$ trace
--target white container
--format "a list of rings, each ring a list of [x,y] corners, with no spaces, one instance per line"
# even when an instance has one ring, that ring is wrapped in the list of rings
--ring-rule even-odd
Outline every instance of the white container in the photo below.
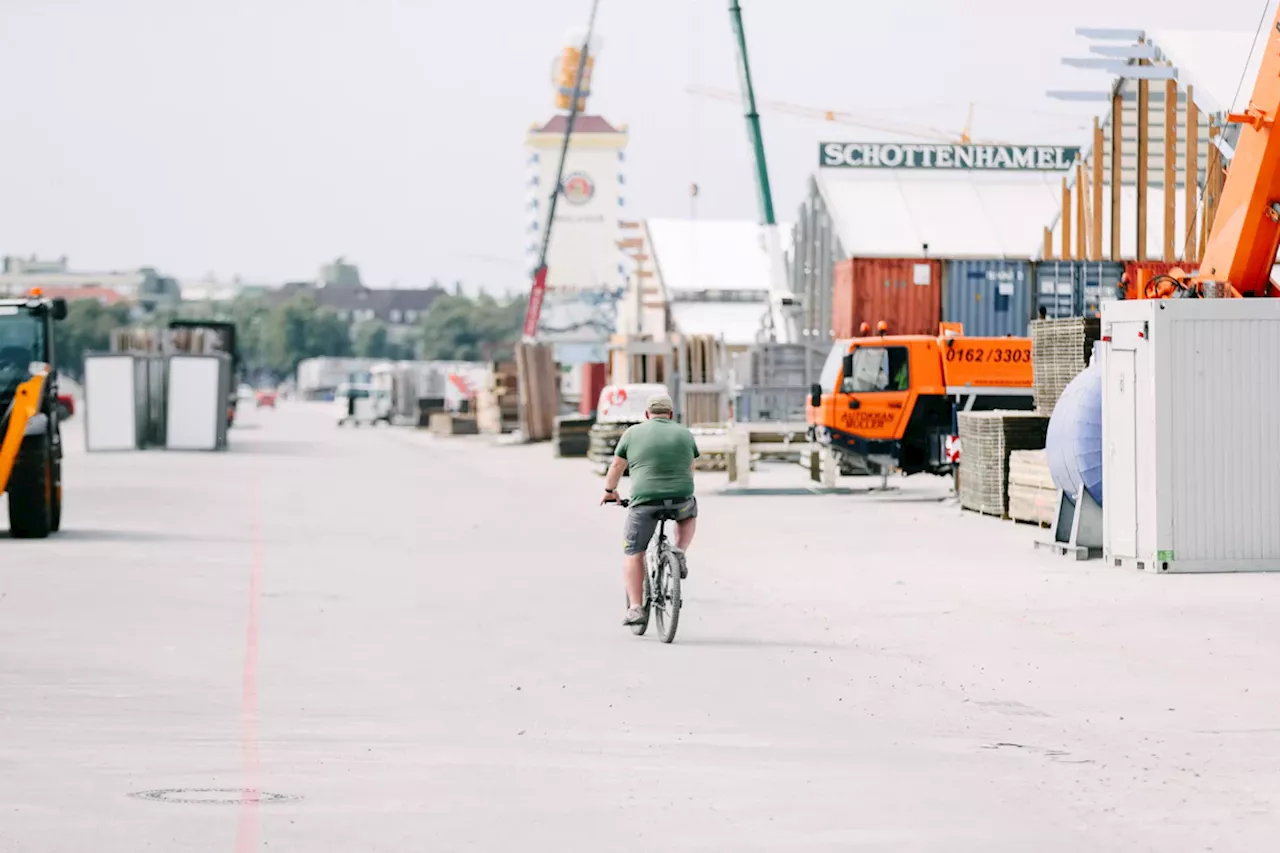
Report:
[[[1109,302],[1102,310],[1104,557],[1115,564],[1162,572],[1280,571],[1280,299],[1179,299]]]
[[[90,354],[84,358],[84,413],[86,448],[89,452],[132,450],[139,449],[141,441],[139,394],[138,379],[135,358],[131,355]]]
[[[230,358],[223,354],[202,355],[173,355],[168,358],[166,405],[165,446],[167,450],[200,451],[226,450],[226,419],[225,402],[229,393],[230,373]]]

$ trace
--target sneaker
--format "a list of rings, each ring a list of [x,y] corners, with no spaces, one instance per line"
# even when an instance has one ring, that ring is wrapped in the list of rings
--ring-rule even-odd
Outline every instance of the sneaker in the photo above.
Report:
[[[685,552],[672,546],[671,553],[678,564],[680,568],[680,576],[682,580],[687,579],[687,561]]]
[[[647,613],[645,607],[629,607],[623,622],[625,626],[643,625],[647,619]]]

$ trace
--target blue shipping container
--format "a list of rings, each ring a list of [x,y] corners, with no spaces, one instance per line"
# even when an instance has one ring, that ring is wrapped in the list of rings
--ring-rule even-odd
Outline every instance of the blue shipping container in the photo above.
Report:
[[[1083,316],[1099,316],[1101,303],[1120,298],[1120,279],[1126,269],[1123,263],[1104,261],[1042,261],[1035,266],[1036,310],[1044,308],[1048,318]]]
[[[942,313],[943,322],[962,322],[964,334],[971,336],[1026,336],[1032,314],[1032,271],[1030,262],[1007,260],[951,260],[944,263],[944,289]]]

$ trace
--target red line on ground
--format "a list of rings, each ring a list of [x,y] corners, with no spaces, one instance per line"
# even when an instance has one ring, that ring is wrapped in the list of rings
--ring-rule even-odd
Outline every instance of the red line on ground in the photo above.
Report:
[[[252,853],[260,848],[261,836],[260,808],[261,776],[258,723],[259,715],[258,704],[259,612],[263,569],[259,485],[256,480],[251,486],[250,517],[251,558],[250,563],[248,612],[242,676],[241,735],[242,771],[242,794],[235,848],[236,853]]]

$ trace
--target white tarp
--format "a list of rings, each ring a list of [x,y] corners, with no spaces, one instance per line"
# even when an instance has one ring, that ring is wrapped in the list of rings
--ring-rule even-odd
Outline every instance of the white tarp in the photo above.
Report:
[[[1179,88],[1192,85],[1197,107],[1208,112],[1243,111],[1248,105],[1264,54],[1265,42],[1271,35],[1269,23],[1274,18],[1275,0],[1272,1],[1265,18],[1267,22],[1256,35],[1252,32],[1205,30],[1158,30],[1150,33],[1150,40],[1161,54],[1178,69]]]
[[[1061,202],[1060,182],[1063,173],[1053,172],[1014,175],[1003,173],[870,170],[863,172],[821,170],[816,177],[846,256],[913,257],[924,255],[947,258],[1024,258],[1036,255],[1043,243],[1043,226],[1052,220]]]
[[[674,291],[731,290],[768,290],[770,286],[770,260],[764,245],[761,226],[749,220],[648,219],[645,223],[648,244],[660,284],[669,296]],[[793,228],[789,223],[779,226],[783,253],[789,251]]]

